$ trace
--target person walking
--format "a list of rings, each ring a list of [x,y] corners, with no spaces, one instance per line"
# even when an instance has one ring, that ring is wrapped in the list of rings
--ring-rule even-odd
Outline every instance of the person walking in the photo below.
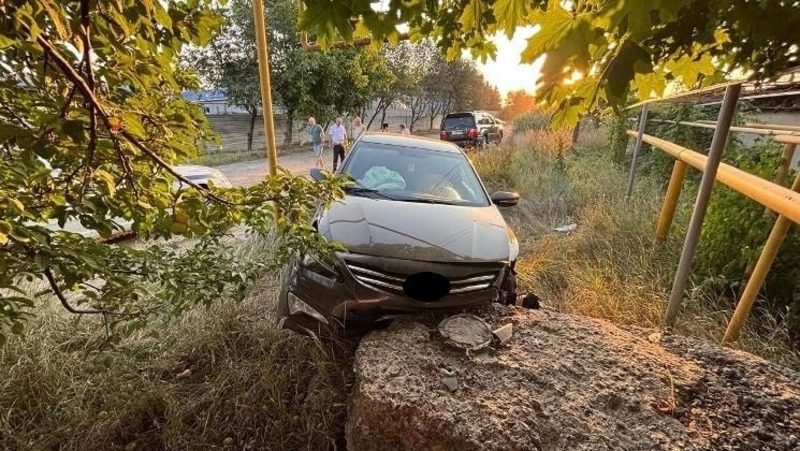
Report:
[[[345,149],[344,147],[347,137],[347,133],[343,123],[343,117],[338,117],[333,125],[329,128],[328,133],[330,137],[333,148],[333,171],[336,171],[339,162],[344,160]]]
[[[324,168],[323,149],[323,130],[321,125],[317,124],[314,117],[308,117],[307,133],[312,146],[312,151],[316,159],[316,167],[320,168]],[[300,145],[305,145],[305,140],[302,144]]]
[[[409,135],[411,134],[409,129],[408,129],[404,123],[401,123],[400,126],[400,134],[403,135]]]
[[[352,134],[351,139],[354,141],[358,139],[366,130],[366,126],[363,123],[360,117],[355,117],[352,124]]]

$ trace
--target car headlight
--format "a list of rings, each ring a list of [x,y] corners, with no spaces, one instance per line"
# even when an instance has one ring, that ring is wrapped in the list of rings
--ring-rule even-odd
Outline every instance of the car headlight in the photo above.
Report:
[[[290,315],[294,315],[300,313],[308,315],[325,324],[329,324],[328,320],[319,312],[297,296],[291,292],[289,292],[287,298],[288,311]]]
[[[519,243],[516,237],[512,237],[514,238],[509,242],[509,260],[512,262],[516,260],[518,256],[519,252]]]
[[[302,267],[311,272],[330,278],[337,278],[338,274],[334,267],[323,260],[323,259],[315,257],[310,254],[306,254],[303,258],[302,263]]]

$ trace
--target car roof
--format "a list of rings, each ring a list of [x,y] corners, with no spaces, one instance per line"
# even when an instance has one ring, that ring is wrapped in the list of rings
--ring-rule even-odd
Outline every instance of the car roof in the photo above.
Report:
[[[455,145],[451,143],[430,138],[410,135],[404,135],[391,133],[373,132],[367,132],[359,139],[362,142],[398,146],[432,150],[456,153],[461,153],[461,150]]]
[[[471,111],[455,112],[446,114],[445,117],[455,117],[469,115],[481,115],[479,114],[488,115],[494,117],[491,113],[485,111],[475,110],[476,111]]]

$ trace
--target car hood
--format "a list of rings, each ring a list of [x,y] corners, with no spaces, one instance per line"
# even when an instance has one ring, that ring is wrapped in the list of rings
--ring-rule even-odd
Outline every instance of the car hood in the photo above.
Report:
[[[516,258],[516,238],[495,206],[477,207],[406,202],[351,196],[346,196],[345,200],[337,202],[328,210],[322,213],[317,223],[318,230],[327,239],[344,244],[350,252],[377,256],[435,262],[484,262],[509,261]]]

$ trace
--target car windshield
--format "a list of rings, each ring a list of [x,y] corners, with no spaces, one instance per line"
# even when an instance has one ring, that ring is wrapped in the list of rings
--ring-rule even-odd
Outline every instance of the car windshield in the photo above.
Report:
[[[489,202],[480,181],[463,153],[372,143],[363,141],[354,147],[342,170],[353,178],[355,182],[349,194],[404,201],[437,203],[472,206],[488,206]]]
[[[462,129],[473,128],[475,125],[474,117],[471,115],[454,115],[452,116],[447,116],[444,120],[443,129]]]

